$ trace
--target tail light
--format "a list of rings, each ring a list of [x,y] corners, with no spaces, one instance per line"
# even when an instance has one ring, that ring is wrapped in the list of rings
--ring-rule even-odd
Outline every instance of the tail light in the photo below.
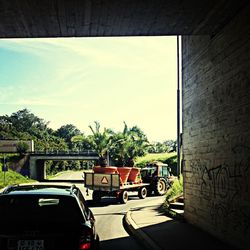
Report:
[[[79,250],[86,250],[91,248],[91,244],[89,243],[81,243],[79,247]]]
[[[91,249],[91,240],[93,233],[92,229],[88,228],[89,229],[84,229],[84,230],[80,238],[79,250],[84,250]]]

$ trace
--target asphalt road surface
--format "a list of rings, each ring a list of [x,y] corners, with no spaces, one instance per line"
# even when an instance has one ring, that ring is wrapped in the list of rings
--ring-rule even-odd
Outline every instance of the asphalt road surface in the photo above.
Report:
[[[125,204],[119,204],[115,198],[102,198],[101,204],[95,205],[92,201],[92,192],[90,191],[88,197],[85,188],[83,184],[76,184],[82,191],[86,199],[89,203],[89,205],[94,214],[96,219],[96,223],[97,231],[99,235],[100,239],[100,250],[111,249],[127,250],[129,249],[136,250],[143,249],[139,243],[131,236],[127,233],[124,227],[123,222],[124,216],[128,210],[132,208],[140,209],[140,207],[144,207],[148,202],[156,201],[157,203],[164,198],[160,197],[148,197],[143,200],[139,199],[136,192],[130,194],[129,201]],[[82,172],[66,172],[54,178],[56,179],[71,180],[82,179]]]

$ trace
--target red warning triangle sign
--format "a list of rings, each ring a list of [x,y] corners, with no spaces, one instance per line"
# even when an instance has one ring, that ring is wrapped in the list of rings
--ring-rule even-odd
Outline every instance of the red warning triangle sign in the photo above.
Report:
[[[101,181],[102,184],[108,184],[108,179],[104,176]]]

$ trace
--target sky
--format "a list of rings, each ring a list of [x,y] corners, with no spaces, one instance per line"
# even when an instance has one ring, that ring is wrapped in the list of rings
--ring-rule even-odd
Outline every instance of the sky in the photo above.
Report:
[[[176,37],[172,36],[163,37],[125,37],[91,38],[17,39],[0,39],[0,115],[10,115],[14,112],[26,108],[35,115],[49,122],[49,127],[56,129],[67,124],[73,124],[85,134],[90,134],[89,125],[94,125],[94,121],[98,121],[102,127],[110,128],[117,132],[123,129],[125,121],[129,127],[138,126],[147,136],[150,142],[176,139],[176,90],[177,86]]]

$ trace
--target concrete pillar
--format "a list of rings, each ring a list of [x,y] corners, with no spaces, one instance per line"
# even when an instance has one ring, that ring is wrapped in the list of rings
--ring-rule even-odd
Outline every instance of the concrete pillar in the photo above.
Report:
[[[46,176],[46,171],[45,160],[41,159],[37,159],[36,157],[30,157],[30,178],[36,180],[40,181],[45,180]]]
[[[30,169],[30,178],[32,179],[36,179],[36,158],[32,157],[30,157],[29,167]]]
[[[45,161],[43,160],[37,160],[36,163],[36,170],[37,176],[36,180],[41,181],[45,180],[45,174],[46,176],[45,167]]]

